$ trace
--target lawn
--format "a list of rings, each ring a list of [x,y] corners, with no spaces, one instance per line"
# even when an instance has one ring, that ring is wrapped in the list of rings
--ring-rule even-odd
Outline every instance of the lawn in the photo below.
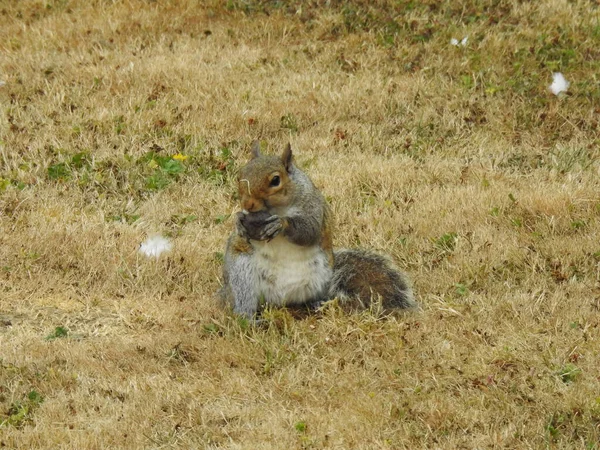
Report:
[[[0,0],[0,447],[40,449],[185,448],[277,449],[600,448],[600,6],[597,1],[411,1],[107,0]],[[347,312],[335,302],[304,318],[284,309],[266,311],[260,327],[223,311],[213,296],[220,286],[224,245],[237,210],[235,172],[246,162],[252,139],[260,139],[268,152],[277,153],[290,141],[298,163],[328,199],[336,219],[335,247],[362,247],[389,254],[410,278],[421,310],[382,318],[376,311]],[[139,253],[140,243],[157,233],[172,241],[173,250],[156,258]],[[558,71],[571,85],[557,96],[548,89]]]

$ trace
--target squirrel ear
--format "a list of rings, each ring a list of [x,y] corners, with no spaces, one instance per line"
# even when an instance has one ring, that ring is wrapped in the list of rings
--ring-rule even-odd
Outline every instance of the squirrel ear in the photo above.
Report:
[[[255,139],[252,143],[251,148],[251,159],[257,158],[257,157],[261,156],[260,147],[260,141],[256,140]]]
[[[288,143],[284,150],[284,151],[281,158],[284,165],[288,172],[292,163],[293,154],[292,153],[291,145],[292,144]]]

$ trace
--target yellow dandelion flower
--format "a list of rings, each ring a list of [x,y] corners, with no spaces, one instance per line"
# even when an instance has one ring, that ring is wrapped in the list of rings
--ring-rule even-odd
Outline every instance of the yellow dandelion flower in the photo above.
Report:
[[[178,153],[174,155],[173,154],[172,159],[179,161],[184,161],[188,159],[188,156],[186,155],[180,154],[182,153]]]

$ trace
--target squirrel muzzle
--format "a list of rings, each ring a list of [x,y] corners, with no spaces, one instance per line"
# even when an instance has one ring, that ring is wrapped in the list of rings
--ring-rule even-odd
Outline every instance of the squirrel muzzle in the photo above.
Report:
[[[245,195],[247,196],[242,196],[241,203],[242,210],[250,212],[256,212],[267,208],[265,204],[264,199],[261,199],[249,196]]]

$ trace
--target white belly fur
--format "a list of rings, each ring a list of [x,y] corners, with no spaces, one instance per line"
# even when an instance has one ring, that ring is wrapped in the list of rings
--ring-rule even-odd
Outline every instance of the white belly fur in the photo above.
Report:
[[[259,286],[259,294],[266,303],[278,305],[300,304],[310,301],[319,299],[327,290],[332,276],[332,270],[323,251],[318,246],[308,247],[303,247],[292,243],[281,235],[269,242],[261,241],[251,241],[255,251],[257,286]]]

